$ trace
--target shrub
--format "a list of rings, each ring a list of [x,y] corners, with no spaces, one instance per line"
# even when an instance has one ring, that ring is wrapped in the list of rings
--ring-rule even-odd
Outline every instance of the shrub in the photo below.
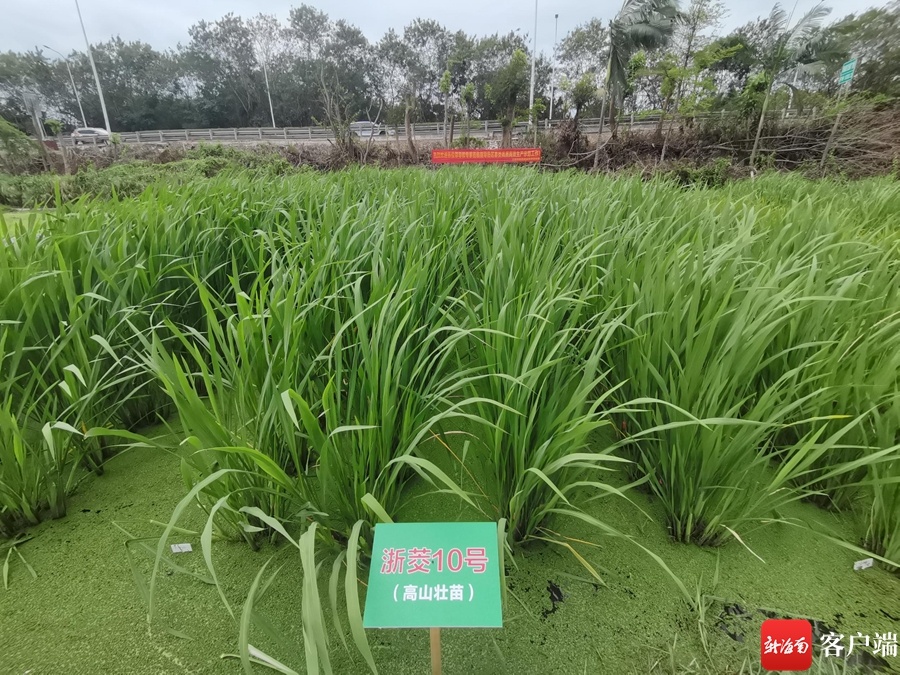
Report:
[[[487,147],[487,143],[482,139],[470,136],[468,137],[461,137],[454,140],[451,147],[456,148],[483,148]]]
[[[686,186],[711,187],[723,187],[730,178],[732,165],[730,159],[721,157],[710,163],[698,165],[693,165],[686,163],[682,163],[666,171],[663,175],[674,180],[681,185]]]
[[[17,173],[26,171],[33,167],[39,159],[34,142],[18,129],[4,119],[0,117],[0,169],[5,172],[12,173]]]

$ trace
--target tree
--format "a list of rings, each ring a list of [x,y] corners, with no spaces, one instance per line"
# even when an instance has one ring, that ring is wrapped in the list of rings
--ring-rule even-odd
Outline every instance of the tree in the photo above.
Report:
[[[185,63],[198,84],[201,113],[207,124],[215,126],[244,126],[265,121],[265,113],[259,108],[264,96],[264,84],[258,64],[256,50],[250,26],[241,18],[232,14],[228,14],[212,24],[202,20],[189,29],[191,40],[184,52]]]
[[[411,122],[418,119],[440,119],[438,111],[443,112],[445,128],[447,124],[449,97],[455,87],[461,86],[467,79],[466,68],[470,50],[469,39],[462,33],[452,34],[435,21],[416,19],[404,28],[402,37],[390,29],[377,45],[378,77],[382,95],[387,99],[390,117],[397,119],[401,110],[411,153],[415,151],[412,143]],[[459,57],[454,56],[458,49]]]
[[[649,103],[654,97],[645,89],[640,91],[640,78],[642,73],[646,71],[649,58],[646,51],[640,50],[631,56],[628,66],[626,84],[623,94],[623,99],[622,108],[625,109],[626,105],[625,101],[631,100],[631,108],[632,112],[637,112],[640,104],[637,99],[639,95],[643,95]],[[660,97],[656,95],[657,100]]]
[[[695,74],[690,67],[696,53],[709,43],[709,39],[704,35],[704,31],[717,25],[725,14],[725,9],[721,0],[691,0],[689,8],[681,15],[681,19],[676,28],[673,39],[676,49],[676,53],[673,64],[676,68],[669,68],[666,73],[671,80],[671,92],[666,97],[667,104],[671,102],[673,114],[677,114],[686,88],[691,85],[690,76]],[[667,130],[660,161],[664,160],[666,146],[674,121],[674,117]],[[668,109],[667,105],[662,111],[659,129],[661,130],[664,118]],[[674,102],[671,101],[674,93]]]
[[[380,80],[382,85],[382,94],[387,96],[389,105],[394,107],[395,115],[401,111],[409,152],[415,157],[417,151],[412,137],[411,116],[412,110],[417,108],[417,97],[421,72],[416,63],[416,58],[411,46],[391,29],[378,44],[377,50]]]
[[[720,100],[723,102],[738,95],[746,87],[748,79],[759,61],[758,53],[745,35],[739,32],[735,32],[715,41],[712,45],[725,49],[731,50],[731,56],[727,57],[712,65],[711,69],[717,81],[717,88],[720,93]]]
[[[408,58],[407,71],[412,89],[412,102],[418,119],[438,119],[434,111],[441,99],[440,81],[447,66],[453,46],[453,36],[437,21],[417,19],[404,28],[403,41],[406,45]]]
[[[320,90],[320,77],[324,69],[323,53],[325,46],[331,38],[333,25],[326,14],[308,5],[303,4],[290,10],[287,32],[294,57],[292,65],[284,78],[288,81],[279,83],[279,89],[290,88],[291,94],[284,99],[289,102],[292,111],[278,111],[279,116],[284,116],[288,112],[294,112],[297,125],[311,125],[314,119],[322,119],[325,112],[322,108]]]
[[[104,93],[111,119],[116,127],[123,130],[163,128],[176,128],[189,119],[194,101],[186,90],[187,76],[179,55],[172,52],[160,52],[143,42],[126,42],[118,37],[93,45],[94,56],[103,81]],[[99,125],[103,117],[87,54],[73,51],[65,58],[50,58],[42,51],[37,49],[29,52],[0,54],[0,112],[20,127],[25,126],[26,118],[21,96],[27,91],[40,95],[48,112],[69,127],[82,125],[79,103],[71,84],[66,62],[70,65],[75,86],[81,95],[87,124]]]
[[[631,75],[629,67],[631,58],[640,49],[656,49],[665,45],[673,33],[678,14],[676,0],[625,0],[619,12],[609,25],[610,44],[603,93],[603,104],[609,103],[610,126],[614,137],[616,133],[616,120],[617,108],[623,100]],[[599,164],[599,159],[602,135],[602,114],[594,160],[594,170]]]
[[[742,48],[741,44],[730,47],[724,47],[714,42],[701,49],[694,54],[692,61],[686,72],[688,85],[679,105],[678,112],[684,115],[692,115],[699,111],[709,110],[713,106],[718,89],[714,74],[714,69],[719,62],[729,58]]]
[[[513,119],[522,111],[518,101],[511,116],[508,101],[501,96],[515,51],[530,54],[527,38],[520,31],[478,37],[449,31],[434,20],[416,19],[400,31],[390,30],[373,46],[358,28],[344,21],[333,21],[317,8],[303,4],[291,9],[287,24],[265,14],[248,20],[232,14],[190,27],[188,43],[174,51],[157,51],[147,44],[114,38],[94,46],[111,120],[121,131],[187,127],[224,127],[270,124],[273,113],[278,125],[306,125],[325,118],[321,82],[340,83],[345,111],[371,118],[376,108],[389,124],[443,119],[449,129],[456,105],[470,119]],[[687,0],[684,15],[675,12],[675,0],[626,0],[612,21],[590,20],[575,27],[561,39],[556,54],[561,79],[568,80],[567,102],[586,101],[577,110],[578,118],[608,114],[615,135],[617,111],[663,110],[658,132],[668,137],[675,126],[675,116],[717,106],[746,111],[748,127],[759,123],[763,106],[770,108],[789,91],[800,106],[837,92],[837,70],[851,56],[859,59],[853,90],[893,96],[900,94],[900,0],[886,6],[851,15],[821,30],[790,58],[772,58],[786,53],[781,40],[787,28],[783,12],[750,22],[715,42],[710,30],[722,15],[722,0]],[[68,125],[79,124],[79,112],[64,61],[37,51],[0,53],[0,113],[20,129],[31,128],[22,99],[27,92],[39,95],[48,114]],[[86,53],[74,52],[67,55],[89,124],[98,124],[103,117]],[[550,89],[550,61],[537,57],[535,98],[546,100]],[[592,96],[587,83],[592,76],[600,88]],[[812,62],[822,61],[822,72],[812,72]],[[471,100],[462,96],[470,83]]]
[[[691,0],[690,4],[687,9],[682,13],[681,18],[677,25],[672,39],[674,51],[678,58],[679,66],[686,71],[697,53],[708,46],[713,40],[705,32],[718,26],[727,12],[721,0]],[[677,84],[676,97],[681,98],[684,93],[685,86],[691,84],[682,78]]]
[[[642,49],[655,49],[665,46],[673,33],[678,16],[676,0],[626,0],[615,18],[610,21],[609,27],[610,43],[607,68],[604,84],[605,98],[609,105],[610,125],[614,136],[616,132],[616,119],[617,109],[624,97],[629,78],[629,62],[633,54]]]
[[[798,20],[794,25],[790,26],[790,17],[777,3],[770,14],[767,25],[768,33],[766,43],[770,45],[767,52],[763,54],[762,69],[765,85],[765,93],[753,147],[750,158],[750,164],[754,165],[765,119],[773,87],[778,77],[797,64],[819,35],[819,30],[823,20],[831,10],[820,3]]]
[[[463,32],[459,30],[453,37],[450,53],[445,74],[449,73],[449,88],[448,93],[450,102],[455,97],[461,106],[467,105],[463,95],[465,89],[471,84],[472,68],[474,58],[475,40]],[[455,116],[451,114],[450,131],[448,142],[452,145]],[[474,86],[473,85],[471,92],[474,97]],[[467,111],[467,121],[469,112]]]
[[[406,46],[401,38],[393,29],[389,29],[377,44],[375,52],[375,76],[379,93],[385,102],[387,109],[387,120],[393,124],[399,124],[403,122],[405,112],[404,107],[409,86],[409,75],[407,71],[407,65],[411,57]]]
[[[596,79],[593,73],[586,72],[572,85],[569,93],[573,107],[575,108],[574,121],[577,126],[582,110],[593,102],[597,94]]]
[[[110,41],[93,44],[94,59],[103,81],[103,90],[110,118],[115,127],[124,131],[161,128],[176,128],[190,122],[194,103],[185,88],[184,70],[177,53],[156,51],[151,45],[139,41],[127,42],[116,36]],[[39,94],[49,112],[69,127],[82,125],[79,103],[71,86],[66,63],[62,58],[50,59],[40,50],[19,55],[8,53],[8,64],[19,63],[12,68],[20,73],[23,88]],[[87,123],[99,125],[103,117],[87,54],[73,51],[67,57],[77,89],[80,93]],[[5,88],[0,75],[0,90]]]
[[[469,133],[469,123],[471,114],[476,98],[476,91],[474,83],[468,82],[463,87],[460,96],[463,103],[465,114],[465,118],[464,147],[468,147]]]
[[[323,69],[320,73],[320,84],[319,89],[323,114],[323,120],[331,130],[334,137],[334,145],[345,159],[356,158],[357,148],[350,125],[354,120],[357,113],[351,98],[346,90],[333,72],[328,76]]]
[[[516,109],[522,97],[528,90],[529,85],[528,58],[523,50],[517,49],[513,54],[508,64],[498,72],[489,88],[488,96],[494,104],[503,110],[503,116],[500,121],[503,129],[502,147],[512,147],[512,128],[516,120]]]
[[[562,68],[564,74],[572,82],[577,82],[582,75],[589,72],[598,73],[602,70],[609,43],[609,34],[601,20],[595,18],[577,26],[564,36],[559,43],[556,53],[556,57]]]
[[[9,173],[17,173],[26,170],[36,156],[36,145],[19,129],[0,116],[0,168]]]
[[[368,40],[359,28],[342,20],[337,20],[323,49],[322,58],[324,69],[338,79],[346,90],[352,107],[360,114],[378,105],[373,96],[375,90],[375,79],[372,49]]]
[[[472,113],[484,119],[497,119],[503,115],[503,109],[495,104],[489,93],[491,85],[502,71],[506,69],[516,50],[528,53],[526,42],[521,34],[513,32],[503,35],[496,34],[484,37],[477,41],[474,48],[471,81],[475,84],[476,92],[476,99],[473,105]]]
[[[679,83],[683,78],[685,70],[679,67],[677,55],[667,51],[654,66],[647,68],[644,72],[658,76],[658,88],[662,103],[660,107],[660,115],[656,132],[658,136],[662,134],[666,112],[672,108],[677,108],[677,102],[673,107],[673,100],[677,93]]]
[[[714,44],[702,31],[716,26],[725,13],[724,6],[716,0],[693,0],[676,31],[675,45],[681,50],[679,54],[667,54],[661,65],[662,83],[661,88],[665,102],[660,117],[657,133],[661,132],[666,114],[671,110],[672,118],[666,132],[660,156],[660,162],[664,162],[669,140],[677,114],[686,112],[695,113],[701,96],[709,93],[713,81],[708,78],[702,80],[701,75],[716,63],[732,55],[741,49],[741,45],[726,47]],[[689,105],[683,105],[686,98]]]
[[[320,58],[325,47],[332,34],[333,26],[327,14],[305,4],[301,4],[299,7],[291,8],[289,15],[289,26],[288,31],[298,45],[300,52],[308,64]]]
[[[823,37],[833,49],[824,55],[821,48],[817,49],[817,55],[824,63],[829,83],[834,83],[842,63],[852,57],[858,60],[857,69],[851,85],[854,90],[890,96],[900,96],[900,41],[896,40],[900,32],[900,1],[896,1],[885,7],[871,9],[857,16],[852,14],[830,26]]]
[[[22,132],[28,128],[30,117],[24,105],[24,94],[35,91],[36,72],[38,64],[43,60],[40,52],[27,52],[23,54],[8,52],[0,54],[0,116]],[[46,99],[46,93],[41,90],[42,97]]]
[[[466,34],[462,31],[458,31],[453,36],[447,68],[451,75],[451,94],[459,95],[466,84],[470,82],[473,76],[473,68],[476,57],[476,39]]]

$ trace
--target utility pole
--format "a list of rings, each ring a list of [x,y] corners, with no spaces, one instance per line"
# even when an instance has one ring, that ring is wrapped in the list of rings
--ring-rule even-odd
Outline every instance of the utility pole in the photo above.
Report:
[[[98,92],[107,133],[112,134],[106,106],[98,74],[92,54],[91,47],[87,37],[82,18],[79,5],[77,0],[75,0],[76,7],[85,41],[88,55]]]
[[[536,42],[538,19],[538,0],[535,0],[535,8],[534,29],[532,55],[530,89],[529,108],[529,114],[530,120],[534,127],[535,139],[535,145],[537,142],[537,121],[534,117],[533,113],[535,92],[535,75],[536,53]]]
[[[557,46],[558,20],[559,15],[558,12],[555,16],[555,22],[553,50],[552,74],[551,87],[551,97],[549,113],[549,119],[552,120],[553,116],[553,110],[555,95],[555,82],[556,78],[555,67],[555,51]]]
[[[65,56],[56,50],[44,44],[44,48],[58,54],[63,60],[66,66],[72,87],[79,109],[83,126],[87,126],[86,120],[80,98],[68,60]]]
[[[267,72],[267,67],[266,63],[267,59],[265,55],[263,55],[262,63],[263,67],[268,100],[269,105],[272,124],[272,128],[276,128],[276,126],[272,101],[269,86],[269,82]]]

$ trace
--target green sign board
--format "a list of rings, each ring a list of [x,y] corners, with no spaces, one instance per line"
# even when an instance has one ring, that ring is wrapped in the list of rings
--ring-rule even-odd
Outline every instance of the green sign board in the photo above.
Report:
[[[364,628],[379,628],[502,627],[502,617],[497,523],[488,522],[458,523],[424,523],[376,524],[372,559],[364,615]]]
[[[855,58],[843,63],[839,78],[839,84],[842,85],[852,80],[857,62]]]

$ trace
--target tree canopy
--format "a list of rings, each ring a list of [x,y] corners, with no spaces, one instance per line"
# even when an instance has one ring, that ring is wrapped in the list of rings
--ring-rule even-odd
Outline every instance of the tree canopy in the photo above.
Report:
[[[499,94],[508,85],[511,65],[531,60],[529,37],[519,31],[479,36],[449,30],[436,21],[420,18],[372,43],[359,28],[306,4],[292,8],[286,22],[265,14],[247,18],[232,14],[191,25],[183,45],[164,51],[142,41],[128,42],[116,36],[93,46],[112,126],[116,131],[271,125],[266,83],[267,76],[275,120],[279,126],[305,126],[323,120],[322,85],[338,82],[359,119],[379,113],[387,123],[443,120],[449,111],[483,119],[511,118],[510,97]],[[860,60],[852,90],[875,95],[900,96],[900,0],[885,7],[855,13],[824,26],[819,16],[790,46],[785,41],[785,16],[777,11],[722,36],[714,33],[723,9],[717,0],[691,0],[680,14],[671,0],[627,0],[615,16],[590,19],[560,38],[555,55],[538,55],[536,62],[536,99],[549,100],[552,80],[564,99],[555,116],[598,114],[600,98],[589,83],[608,88],[612,107],[630,111],[741,108],[765,80],[764,93],[793,89],[835,94],[840,65],[853,55]],[[46,117],[58,119],[70,127],[81,124],[78,105],[63,59],[39,50],[0,53],[0,115],[22,130],[32,131],[24,103],[25,94],[38,94]],[[74,51],[67,56],[88,124],[101,127],[102,113],[86,52]],[[790,67],[812,63],[818,66],[781,77]]]

